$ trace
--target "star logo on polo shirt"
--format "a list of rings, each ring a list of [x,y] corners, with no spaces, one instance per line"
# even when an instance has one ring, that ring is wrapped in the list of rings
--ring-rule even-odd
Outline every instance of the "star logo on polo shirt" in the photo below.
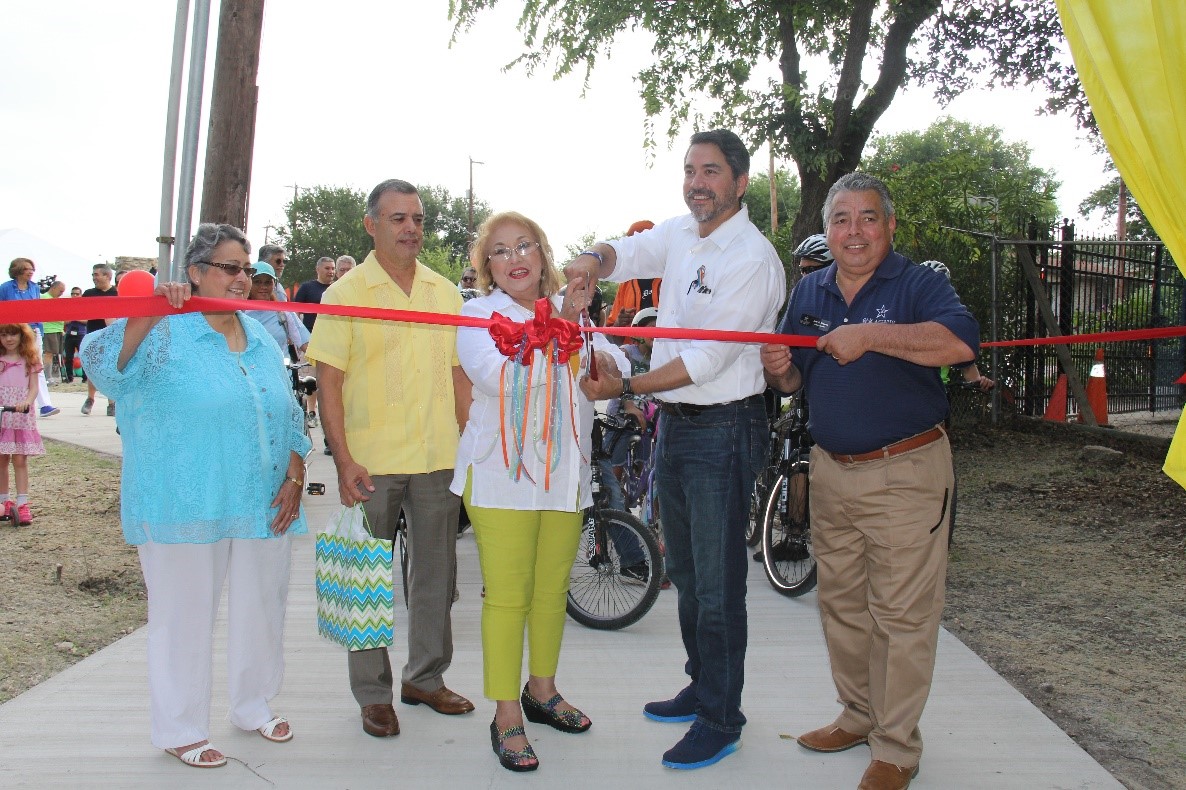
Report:
[[[876,308],[876,320],[879,321],[885,320],[888,312],[888,307],[884,305],[880,307]]]

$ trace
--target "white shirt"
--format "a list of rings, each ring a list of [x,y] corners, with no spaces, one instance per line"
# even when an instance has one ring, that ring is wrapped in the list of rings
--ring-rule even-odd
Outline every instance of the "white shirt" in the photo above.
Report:
[[[786,296],[785,272],[773,246],[750,221],[745,205],[706,238],[700,238],[697,221],[689,214],[664,221],[649,231],[609,242],[618,255],[615,268],[609,280],[621,282],[629,279],[663,277],[663,286],[657,320],[657,327],[772,332]],[[765,390],[758,344],[661,339],[654,342],[651,370],[681,357],[693,384],[655,394],[662,401],[706,405],[736,401]]]
[[[486,328],[459,327],[457,331],[457,352],[460,363],[473,384],[473,402],[459,445],[451,491],[460,495],[464,490],[467,473],[472,469],[471,501],[475,506],[519,510],[554,510],[572,512],[591,506],[591,478],[589,465],[594,406],[581,392],[569,364],[560,367],[552,385],[559,388],[560,415],[553,440],[561,448],[559,459],[545,491],[545,449],[543,434],[546,394],[546,372],[541,351],[535,351],[524,463],[526,471],[517,482],[513,476],[515,461],[513,432],[502,425],[500,415],[500,381],[507,358],[498,349]],[[520,323],[535,316],[503,292],[495,289],[490,295],[470,300],[462,307],[462,315],[487,318],[496,312]],[[593,334],[594,349],[611,353],[623,375],[629,375],[630,365],[624,354],[600,334]],[[502,386],[505,409],[509,419],[514,365],[509,363]],[[572,405],[576,405],[579,440],[573,436]],[[507,468],[502,451],[504,431],[512,469]],[[561,298],[555,295],[553,316],[558,315]],[[584,363],[584,349],[579,356]]]

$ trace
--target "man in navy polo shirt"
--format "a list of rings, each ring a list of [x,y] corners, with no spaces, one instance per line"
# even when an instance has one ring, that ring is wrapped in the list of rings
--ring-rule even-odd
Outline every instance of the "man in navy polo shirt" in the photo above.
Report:
[[[950,502],[954,484],[950,446],[941,426],[949,409],[938,368],[976,359],[979,326],[944,277],[891,251],[896,221],[889,193],[882,181],[855,172],[840,179],[829,191],[823,211],[824,227],[835,264],[807,275],[794,289],[779,332],[819,337],[814,349],[790,349],[780,345],[764,345],[761,352],[767,383],[787,394],[803,387],[812,409],[809,426],[820,452],[813,452],[810,471],[812,540],[818,568],[819,607],[833,675],[843,709],[834,723],[798,737],[800,745],[818,752],[835,752],[868,742],[873,758],[859,786],[860,790],[905,789],[917,772],[923,745],[918,725],[930,688],[944,594]]]

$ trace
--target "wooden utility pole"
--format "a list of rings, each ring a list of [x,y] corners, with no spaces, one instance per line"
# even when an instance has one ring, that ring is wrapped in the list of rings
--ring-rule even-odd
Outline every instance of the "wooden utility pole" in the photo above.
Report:
[[[265,0],[222,0],[221,6],[211,107],[211,117],[206,152],[200,220],[204,222],[220,222],[246,229],[258,92],[257,77]]]

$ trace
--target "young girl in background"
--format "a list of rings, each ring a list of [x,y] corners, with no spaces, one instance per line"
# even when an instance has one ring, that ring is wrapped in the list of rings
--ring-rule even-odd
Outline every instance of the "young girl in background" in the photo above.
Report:
[[[32,516],[28,502],[29,481],[27,456],[46,454],[36,424],[36,412],[31,408],[38,394],[38,373],[42,368],[35,334],[27,324],[0,324],[0,405],[5,409],[0,415],[0,501],[2,509],[0,521],[11,521],[22,526],[31,524]],[[17,494],[15,502],[9,497],[9,460],[14,469]]]

